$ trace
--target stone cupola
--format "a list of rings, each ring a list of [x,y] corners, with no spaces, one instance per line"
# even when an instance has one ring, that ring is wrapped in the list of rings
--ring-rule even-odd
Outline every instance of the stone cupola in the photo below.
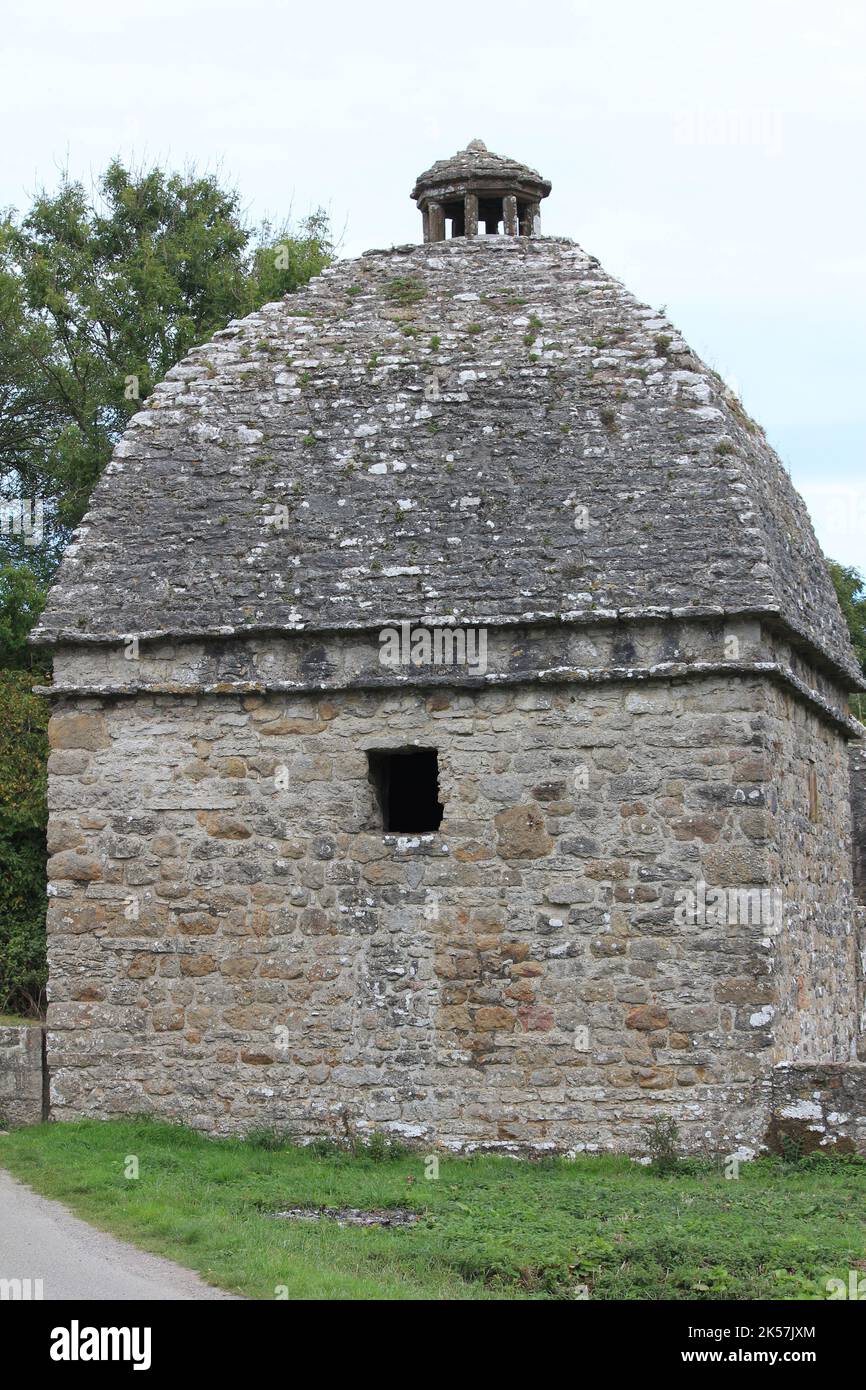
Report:
[[[445,241],[450,223],[450,237],[475,237],[480,233],[527,237],[540,235],[540,201],[550,193],[551,184],[536,171],[514,160],[492,153],[481,140],[475,139],[449,159],[439,161],[418,177],[411,194],[423,214],[424,242]]]

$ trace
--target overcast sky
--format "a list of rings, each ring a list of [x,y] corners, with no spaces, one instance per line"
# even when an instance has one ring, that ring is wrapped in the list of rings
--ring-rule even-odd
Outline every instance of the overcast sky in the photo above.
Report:
[[[554,183],[543,211],[543,231],[573,237],[642,298],[665,308],[699,354],[733,383],[782,456],[810,507],[825,553],[866,570],[866,393],[863,388],[866,282],[863,153],[866,146],[865,7],[861,0],[607,0],[500,0],[496,3],[337,0],[300,7],[287,0],[147,0],[6,0],[0,98],[7,147],[0,176],[0,204],[24,207],[37,185],[55,186],[61,167],[88,182],[115,156],[216,170],[239,186],[252,218],[327,207],[349,256],[371,247],[420,240],[420,217],[408,197],[416,173],[479,136],[492,149],[532,164]]]

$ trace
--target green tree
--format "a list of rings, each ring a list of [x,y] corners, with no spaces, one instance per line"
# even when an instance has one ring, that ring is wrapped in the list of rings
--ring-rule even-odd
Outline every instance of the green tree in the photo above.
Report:
[[[848,625],[854,650],[863,672],[866,677],[866,579],[855,567],[842,565],[830,560],[829,567],[841,608]],[[866,696],[861,693],[855,693],[850,696],[852,710],[858,719],[866,722]]]
[[[45,956],[46,773],[48,702],[32,693],[35,672],[16,670],[0,670],[0,861],[2,865],[2,886],[0,890],[0,1011],[35,1013],[41,1006],[47,975]]]
[[[249,227],[244,221],[237,191],[223,189],[213,176],[170,174],[161,169],[133,172],[115,160],[101,179],[94,197],[79,183],[64,179],[57,193],[40,193],[23,219],[7,213],[0,223],[0,446],[4,495],[43,499],[54,557],[84,512],[91,490],[128,420],[172,365],[229,321],[295,289],[328,264],[332,252],[326,216],[319,211],[293,232],[289,225]],[[17,561],[32,565],[18,550]]]
[[[27,637],[44,604],[46,588],[37,572],[23,564],[7,564],[0,571],[0,669],[28,670],[33,664],[33,655],[27,644]]]
[[[41,192],[23,217],[7,210],[0,220],[0,630],[0,1008],[36,1009],[44,989],[46,703],[31,693],[31,685],[50,681],[25,640],[39,614],[56,564],[127,421],[174,363],[228,322],[296,289],[330,262],[333,252],[327,218],[320,210],[299,225],[246,224],[237,190],[224,188],[215,177],[153,169],[132,171],[115,159],[91,193],[65,176],[56,192]]]

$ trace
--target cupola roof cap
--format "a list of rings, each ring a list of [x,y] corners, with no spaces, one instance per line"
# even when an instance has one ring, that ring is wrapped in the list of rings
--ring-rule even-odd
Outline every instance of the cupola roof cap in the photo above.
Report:
[[[471,192],[486,194],[516,194],[536,201],[550,194],[551,183],[542,177],[538,171],[511,158],[502,156],[490,151],[481,139],[473,139],[466,147],[449,158],[438,161],[417,177],[411,196],[420,205],[431,198],[439,200]]]

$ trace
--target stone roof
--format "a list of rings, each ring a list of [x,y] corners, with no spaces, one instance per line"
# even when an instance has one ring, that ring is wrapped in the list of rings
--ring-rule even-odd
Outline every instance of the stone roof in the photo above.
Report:
[[[483,141],[476,139],[448,159],[439,160],[417,178],[411,197],[417,201],[436,192],[442,195],[465,186],[489,185],[514,190],[524,189],[538,197],[548,196],[552,185],[536,170],[515,160],[489,151]]]
[[[131,423],[91,498],[90,509],[66,554],[33,640],[47,642],[371,627],[399,619],[456,618],[465,622],[605,621],[618,616],[770,614],[849,680],[859,679],[848,633],[804,504],[762,433],[716,374],[698,360],[663,315],[636,300],[590,256],[568,240],[491,236],[375,251],[327,270],[304,290],[232,324],[176,366]]]

